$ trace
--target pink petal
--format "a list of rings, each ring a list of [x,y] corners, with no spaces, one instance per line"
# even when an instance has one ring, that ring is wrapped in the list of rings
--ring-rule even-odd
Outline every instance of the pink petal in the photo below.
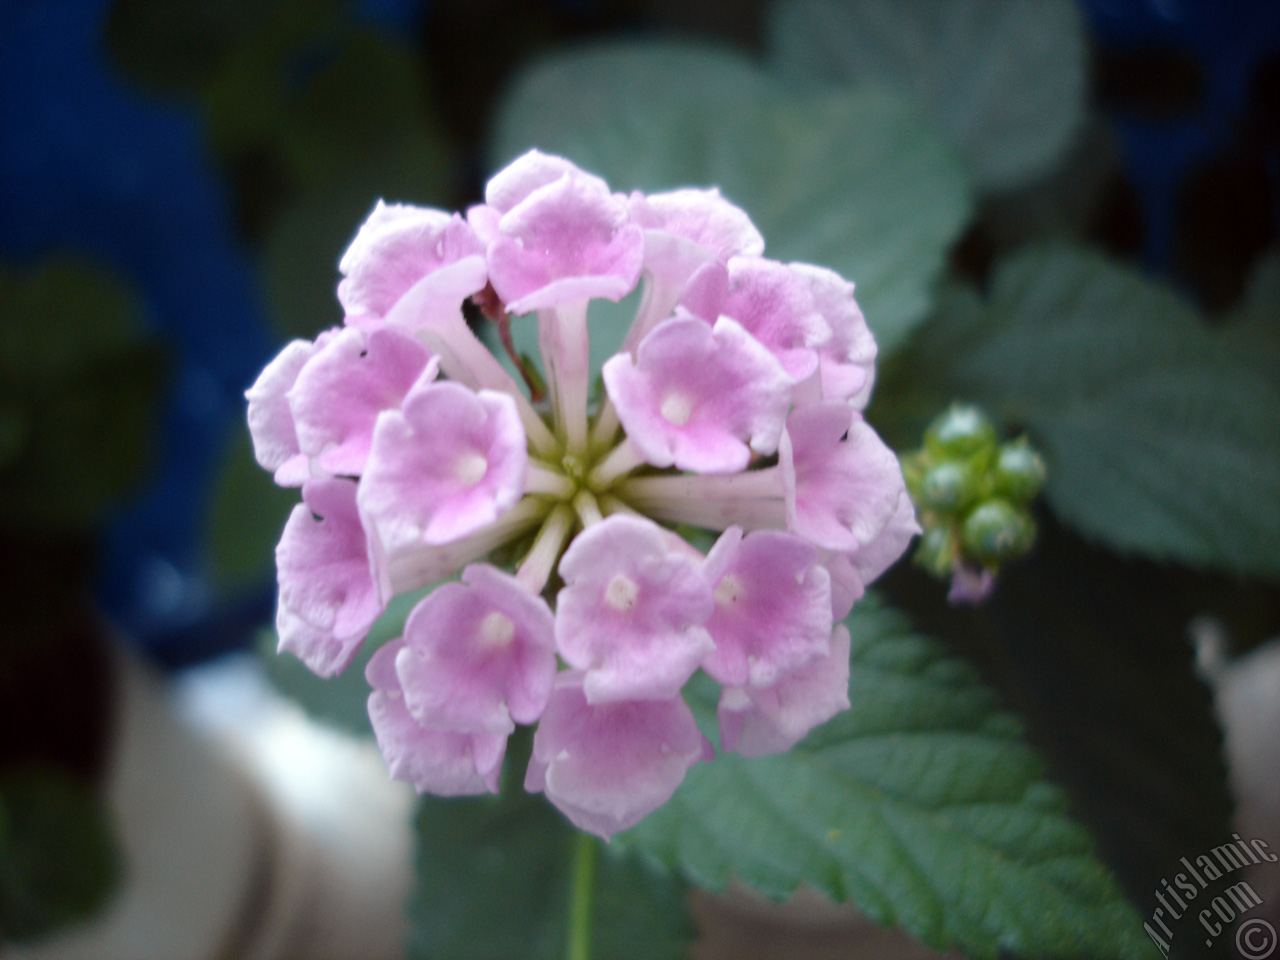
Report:
[[[362,516],[382,551],[389,555],[424,544],[446,544],[481,530],[517,503],[523,493],[527,460],[525,437],[512,397],[486,389],[476,393],[456,383],[420,381],[410,391],[400,411],[385,411],[377,418],[370,452],[358,497]]]
[[[671,552],[658,525],[640,517],[614,515],[578,534],[565,553],[558,568],[567,585],[558,595],[555,627],[557,647],[568,665],[585,671],[585,694],[591,703],[641,699],[664,699],[675,696],[714,645],[703,627],[714,607],[710,589],[694,560],[682,552]]]
[[[305,365],[288,395],[297,430],[298,442],[303,453],[316,459],[320,470],[331,475],[357,476],[363,471],[378,413],[399,407],[411,386],[419,379],[432,357],[422,342],[394,327],[379,327],[366,333],[357,328],[347,328],[337,335]]]
[[[708,250],[716,259],[724,261],[735,255],[759,256],[764,250],[764,239],[744,211],[723,198],[715,187],[708,190],[687,188],[674,191],[647,195],[634,191],[627,202],[633,221],[646,229],[668,233],[692,241]]]
[[[786,751],[800,741],[816,726],[830,719],[850,706],[848,695],[850,636],[846,627],[837,624],[831,636],[830,655],[816,660],[803,670],[766,689],[727,687],[722,691],[718,712],[722,748],[746,756],[758,756]]]
[[[692,764],[711,758],[710,747],[698,729],[690,710],[681,698],[590,704],[583,691],[581,674],[562,673],[536,732],[524,787],[532,792],[541,792],[579,828],[607,839],[613,834],[630,827],[671,798]]]
[[[396,667],[409,711],[423,726],[469,733],[511,733],[515,722],[533,724],[546,706],[555,677],[554,618],[544,599],[529,595],[513,577],[485,564],[466,567],[460,583],[448,583],[436,588],[414,608],[405,624],[406,645],[397,658]]]
[[[303,368],[317,350],[317,344],[301,339],[289,342],[266,367],[246,394],[248,402],[248,423],[258,464],[267,470],[275,472],[276,482],[282,486],[300,486],[309,474],[306,457],[301,455],[297,433],[287,396]]]
[[[728,289],[718,314],[733,318],[777,356],[788,373],[798,382],[806,378],[818,368],[817,348],[824,346],[831,338],[831,331],[823,317],[817,310],[806,279],[781,263],[757,257],[735,257],[728,262]]]
[[[387,763],[392,778],[409,782],[420,792],[448,796],[497,793],[506,743],[505,735],[472,734],[435,730],[421,726],[407,710],[394,668],[396,656],[403,647],[403,640],[396,640],[385,645],[373,655],[366,670],[366,677],[374,688],[368,700],[369,715],[379,749]]]
[[[852,552],[850,559],[863,585],[869,585],[903,556],[913,537],[922,533],[911,498],[904,487],[899,493],[895,510],[886,526],[872,539]]]
[[[765,454],[774,452],[790,400],[791,380],[773,355],[731,319],[723,318],[713,328],[693,317],[676,317],[663,322],[641,342],[634,362],[626,352],[615,355],[603,367],[604,382],[631,443],[652,465],[704,472],[734,473],[747,467],[752,449]]]
[[[356,508],[356,483],[347,480],[322,478],[308,481],[302,491],[304,502],[293,509],[276,550],[279,590],[277,621],[280,651],[291,651],[319,676],[332,676],[347,667],[381,610],[369,565],[366,540]]]
[[[488,246],[488,260],[491,282],[510,312],[518,314],[571,301],[600,297],[618,301],[637,285],[644,255],[644,231],[628,221],[625,204],[594,178],[566,173],[556,180],[537,188],[501,217],[498,236]]]
[[[779,447],[779,461],[786,493],[788,528],[822,547],[838,551],[855,551],[873,542],[893,517],[905,486],[897,458],[867,423],[844,402],[826,401],[794,408],[789,417]]]
[[[825,399],[845,400],[855,409],[862,410],[869,400],[874,379],[877,350],[874,338],[854,297],[854,285],[830,269],[801,263],[792,263],[789,268],[806,281],[816,308],[832,331],[831,341],[819,348],[822,394]]]
[[[387,205],[380,200],[341,259],[339,268],[345,279],[339,283],[338,297],[351,321],[384,317],[407,290],[424,277],[463,258],[483,253],[483,247],[471,228],[459,215],[408,205]]]
[[[768,687],[806,666],[815,659],[829,654],[833,618],[830,576],[817,562],[817,549],[803,539],[781,531],[756,530],[743,538],[739,527],[727,529],[710,552],[702,570],[714,589],[716,608],[706,627],[717,647],[702,664],[708,674],[725,686]]]
[[[488,205],[500,213],[506,213],[528,197],[534,191],[557,181],[566,175],[585,181],[594,191],[608,193],[608,187],[604,180],[583,171],[567,159],[533,149],[518,157],[491,178],[486,186],[485,198]]]

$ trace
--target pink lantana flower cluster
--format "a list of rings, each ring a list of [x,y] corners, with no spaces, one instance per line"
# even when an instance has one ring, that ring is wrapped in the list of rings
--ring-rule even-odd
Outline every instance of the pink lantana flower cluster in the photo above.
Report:
[[[721,749],[752,756],[785,750],[847,705],[849,634],[840,623],[868,584],[899,557],[918,528],[897,459],[860,415],[872,388],[876,347],[847,281],[826,268],[766,259],[763,239],[746,214],[711,189],[623,195],[564,159],[532,151],[499,172],[467,216],[380,202],[339,262],[345,325],[287,345],[248,392],[249,422],[259,463],[302,494],[277,547],[279,644],[324,677],[346,668],[391,597],[441,582],[412,609],[401,637],[379,648],[367,666],[371,723],[392,775],[441,796],[497,791],[508,737],[518,725],[537,725],[524,786],[543,793],[578,827],[605,837],[625,829],[668,800],[693,764],[715,757],[680,691],[699,668],[722,686],[718,714]],[[587,306],[596,298],[618,301],[643,283],[642,299],[621,350],[602,366],[603,394],[593,398]],[[535,324],[543,365],[524,385],[468,325],[462,307],[470,298],[509,345],[509,324]],[[704,555],[675,531],[691,527],[720,534]]]

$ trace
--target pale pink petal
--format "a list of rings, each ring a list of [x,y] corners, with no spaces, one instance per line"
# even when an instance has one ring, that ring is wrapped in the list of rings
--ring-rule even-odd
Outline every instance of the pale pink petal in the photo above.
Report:
[[[699,731],[689,708],[679,696],[663,700],[629,701],[591,705],[585,697],[580,673],[562,673],[536,732],[524,787],[531,792],[541,792],[579,828],[605,838],[632,826],[670,799],[693,763],[711,759],[711,747]]]
[[[289,393],[289,404],[292,411],[302,452],[315,460],[321,472],[331,475],[358,476],[363,470],[378,413],[398,407],[433,358],[421,341],[398,329],[384,326],[366,332],[348,327],[331,340],[307,362]]]
[[[775,357],[734,321],[724,317],[712,328],[694,317],[676,317],[663,322],[641,342],[634,361],[626,352],[615,355],[602,367],[604,382],[631,443],[651,465],[704,472],[733,473],[746,468],[753,450],[766,455],[775,451],[790,399],[791,380]]]
[[[712,593],[696,562],[685,553],[669,550],[659,526],[643,518],[616,514],[578,534],[563,557],[558,568],[567,585],[558,594],[555,626],[557,647],[568,665],[584,671],[586,696],[593,703],[637,699],[664,699],[675,696],[714,645],[702,625],[713,612]]]
[[[789,374],[797,381],[805,379],[818,368],[818,349],[831,340],[831,330],[816,308],[807,281],[784,264],[758,257],[735,257],[728,262],[728,288],[719,312],[736,320],[779,358]]]
[[[899,492],[896,507],[888,523],[871,541],[855,549],[849,557],[864,585],[869,585],[903,556],[912,539],[922,531],[916,517],[914,505],[904,486]]]
[[[397,658],[396,668],[410,713],[424,726],[470,733],[511,733],[515,723],[533,724],[547,703],[555,676],[554,618],[545,601],[526,592],[515,578],[489,565],[471,565],[463,572],[462,581],[439,586],[417,605],[407,619],[404,630],[406,645]]]
[[[287,396],[303,368],[316,351],[317,345],[301,339],[289,342],[265,368],[245,395],[248,401],[248,423],[254,448],[255,458],[260,466],[275,473],[276,482],[283,486],[300,486],[309,474],[306,457],[301,454],[296,428]]]
[[[385,645],[374,654],[366,668],[366,676],[373,689],[368,701],[368,711],[376,740],[393,779],[409,782],[421,793],[451,796],[497,793],[506,743],[505,735],[461,733],[424,728],[415,720],[406,707],[394,666],[397,655],[403,647],[403,640],[395,640]]]
[[[800,537],[780,531],[754,531],[743,538],[739,527],[727,529],[710,552],[702,570],[713,588],[716,607],[706,627],[717,647],[702,663],[709,676],[727,686],[767,687],[796,672],[814,660],[829,653],[833,618],[830,576],[817,562],[817,548]]]
[[[830,719],[850,706],[848,694],[850,646],[850,634],[843,624],[836,626],[831,636],[830,655],[813,661],[804,669],[769,688],[726,687],[722,692],[718,713],[722,749],[746,756],[758,756],[786,751],[800,741],[816,726]]]
[[[779,460],[786,496],[788,528],[827,550],[854,551],[866,546],[877,538],[898,509],[899,498],[905,487],[897,458],[872,429],[843,401],[827,401],[798,407],[791,412],[779,446]]]
[[[447,544],[484,529],[515,504],[523,494],[527,461],[525,437],[513,399],[507,394],[484,390],[476,393],[455,382],[418,382],[407,395],[401,411],[385,411],[378,417],[358,499],[362,518],[384,552],[390,555],[414,546]]]
[[[831,340],[819,348],[822,394],[825,399],[846,400],[854,409],[863,410],[869,400],[874,380],[877,349],[874,338],[854,297],[854,285],[830,269],[801,263],[792,263],[789,268],[807,282],[816,308],[832,331]]]
[[[385,204],[380,199],[339,262],[339,269],[345,278],[338,285],[338,297],[351,323],[359,323],[383,317],[406,291],[425,276],[466,257],[483,253],[483,247],[468,224],[457,214],[403,204]]]
[[[501,214],[511,210],[536,190],[559,180],[566,175],[581,180],[594,191],[608,193],[608,187],[604,180],[582,170],[567,159],[533,149],[518,157],[491,178],[486,185],[485,196],[486,204]]]
[[[632,219],[645,229],[666,232],[694,242],[708,250],[718,260],[724,261],[735,255],[759,256],[764,250],[764,240],[745,212],[722,197],[717,189],[699,189],[687,188],[669,192],[645,195],[638,192],[631,193],[628,204]]]
[[[488,266],[493,287],[512,313],[519,314],[562,303],[598,297],[618,301],[637,286],[644,257],[644,231],[628,221],[625,203],[610,194],[596,179],[567,173],[557,180],[537,188],[502,216],[498,236],[488,246]]]
[[[332,676],[347,667],[381,610],[370,568],[365,537],[356,508],[356,484],[350,480],[322,478],[308,481],[302,491],[304,502],[293,509],[276,550],[279,591],[277,622],[280,650],[292,652],[320,676]]]

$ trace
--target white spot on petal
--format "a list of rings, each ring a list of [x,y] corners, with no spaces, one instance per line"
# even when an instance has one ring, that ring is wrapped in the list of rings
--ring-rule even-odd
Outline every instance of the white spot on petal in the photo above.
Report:
[[[608,606],[620,612],[627,612],[634,608],[639,593],[637,584],[623,574],[618,574],[610,582],[605,592],[605,601]]]
[[[663,418],[673,425],[682,426],[688,422],[692,413],[692,405],[687,397],[682,394],[673,392],[667,395],[660,407],[660,412]]]
[[[745,592],[739,580],[732,575],[726,575],[721,579],[714,592],[714,598],[717,604],[724,606],[731,606],[743,599]]]
[[[469,451],[459,456],[454,464],[454,475],[458,482],[465,486],[474,486],[482,480],[487,472],[488,466],[487,459],[480,453],[473,451]]]
[[[506,616],[499,612],[495,611],[486,615],[481,622],[479,630],[480,642],[487,647],[505,647],[511,643],[515,634],[515,628],[513,622]]]

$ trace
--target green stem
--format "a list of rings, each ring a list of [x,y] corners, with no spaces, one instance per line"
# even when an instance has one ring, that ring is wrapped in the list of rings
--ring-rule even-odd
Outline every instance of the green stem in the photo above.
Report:
[[[597,852],[597,842],[591,834],[579,831],[577,837],[574,851],[569,910],[569,923],[567,960],[590,960],[592,906]]]

